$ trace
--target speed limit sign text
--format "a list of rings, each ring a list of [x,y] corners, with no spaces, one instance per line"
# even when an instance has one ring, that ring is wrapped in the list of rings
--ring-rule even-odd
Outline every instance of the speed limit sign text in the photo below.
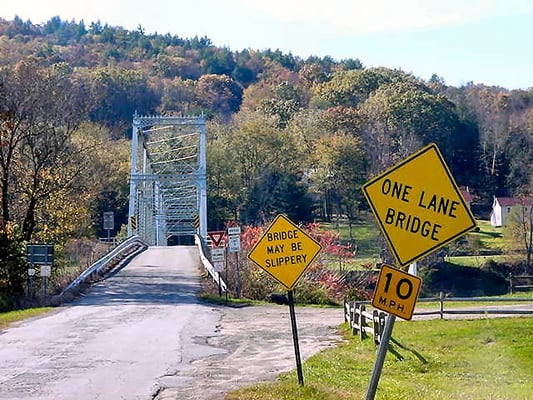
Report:
[[[388,265],[383,264],[377,282],[372,301],[373,307],[409,321],[412,317],[415,306],[421,285],[421,280],[419,277],[412,275]]]

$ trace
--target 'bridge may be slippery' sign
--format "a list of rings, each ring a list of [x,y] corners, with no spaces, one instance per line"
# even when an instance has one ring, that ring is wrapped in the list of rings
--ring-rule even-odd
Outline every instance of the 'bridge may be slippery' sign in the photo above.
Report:
[[[278,215],[249,253],[248,258],[253,262],[264,270],[289,290],[293,288],[302,275],[319,253],[321,249],[321,245],[286,217],[282,215]]]
[[[365,184],[363,191],[399,265],[405,266],[449,243],[475,227],[475,219],[467,206],[436,144],[430,144]]]

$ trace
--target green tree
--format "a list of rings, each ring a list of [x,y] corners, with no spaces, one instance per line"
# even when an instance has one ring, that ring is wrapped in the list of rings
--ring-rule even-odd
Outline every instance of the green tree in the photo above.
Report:
[[[24,244],[18,226],[13,223],[9,222],[3,224],[0,234],[0,311],[9,310],[15,306],[19,297],[23,295],[24,291],[25,275],[26,265],[27,267],[24,251]]]
[[[366,147],[366,151],[371,161],[371,172],[375,174],[394,164],[422,146],[435,141],[443,152],[447,160],[454,160],[456,152],[460,149],[462,144],[459,138],[459,120],[453,104],[444,95],[436,95],[422,86],[408,82],[398,82],[383,85],[372,94],[359,108],[360,114],[363,121],[363,142]]]
[[[252,223],[270,220],[275,213],[282,212],[303,218],[304,210],[308,210],[308,198],[304,196],[303,169],[300,153],[292,136],[276,128],[276,120],[258,113],[241,112],[229,127],[216,130],[208,145],[209,192],[216,193],[216,204],[227,204],[230,210],[226,213],[234,216],[243,223]]]
[[[202,70],[203,74],[225,75],[230,76],[234,70],[236,66],[233,53],[227,48],[220,48],[213,46],[205,49],[201,52],[202,56]]]
[[[272,97],[261,100],[258,109],[262,112],[277,117],[278,121],[277,127],[281,129],[285,128],[294,115],[300,110],[301,110],[304,104],[303,95],[299,93],[296,87],[291,85],[289,82],[283,82],[272,89]]]
[[[339,71],[333,74],[330,80],[316,86],[314,93],[314,104],[322,104],[326,107],[344,106],[345,107],[355,107],[368,98],[372,92],[376,91],[381,85],[397,82],[409,82],[413,84],[417,84],[416,79],[412,76],[401,71],[384,68],[372,68],[368,69],[355,69],[344,71]]]
[[[329,136],[325,136],[318,141],[315,151],[313,169],[310,177],[312,186],[321,196],[323,207],[323,216],[330,221],[334,213],[338,216],[347,215],[350,225],[350,237],[352,233],[352,224],[359,210],[362,199],[361,187],[366,179],[366,162],[361,141],[358,137],[341,133],[337,133]]]

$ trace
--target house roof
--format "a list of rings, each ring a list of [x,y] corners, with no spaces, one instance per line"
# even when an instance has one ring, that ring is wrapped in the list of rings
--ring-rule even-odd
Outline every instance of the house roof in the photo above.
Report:
[[[473,199],[473,197],[470,192],[468,188],[461,187],[460,190],[463,197],[466,203],[471,203]]]
[[[533,203],[533,199],[529,198],[524,199],[511,197],[496,197],[496,201],[503,207],[511,207],[515,205],[522,204],[528,205]]]

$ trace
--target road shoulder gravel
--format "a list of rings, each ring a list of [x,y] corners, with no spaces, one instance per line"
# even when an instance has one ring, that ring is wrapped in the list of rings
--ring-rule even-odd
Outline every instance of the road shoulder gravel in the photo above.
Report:
[[[212,310],[220,315],[220,321],[211,335],[195,337],[196,345],[207,346],[211,349],[211,354],[182,365],[180,369],[160,380],[160,388],[154,400],[182,399],[201,400],[205,399],[220,400],[230,391],[246,385],[262,381],[272,381],[281,373],[295,368],[295,355],[288,307],[275,305],[236,307],[213,306]],[[336,345],[342,339],[337,329],[343,321],[343,313],[341,308],[328,308],[296,307],[296,315],[301,354],[303,361],[323,349]]]

